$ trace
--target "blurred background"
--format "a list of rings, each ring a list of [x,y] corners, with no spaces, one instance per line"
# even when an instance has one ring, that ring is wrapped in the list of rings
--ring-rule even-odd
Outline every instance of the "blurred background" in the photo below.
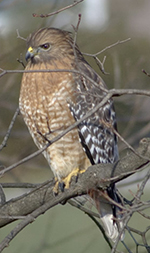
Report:
[[[87,61],[92,65],[105,81],[109,88],[125,89],[129,88],[136,89],[149,90],[150,78],[143,74],[142,69],[150,73],[150,49],[150,33],[149,29],[150,19],[150,1],[144,0],[129,0],[125,1],[115,0],[86,0],[72,8],[53,16],[47,18],[33,17],[32,13],[41,14],[46,14],[57,10],[73,3],[71,0],[48,0],[0,0],[0,68],[7,70],[23,70],[22,65],[16,60],[19,59],[25,63],[26,44],[24,39],[17,38],[17,29],[21,37],[25,38],[31,33],[39,28],[48,26],[61,28],[73,32],[72,25],[76,26],[78,19],[78,14],[82,14],[77,40],[80,50],[85,53],[96,53],[118,41],[132,38],[127,42],[113,47],[98,56],[101,62],[106,55],[105,70],[108,74],[103,75],[92,57],[86,57]],[[98,229],[85,214],[68,205],[63,206],[58,206],[47,212],[43,217],[39,217],[34,223],[26,228],[18,235],[4,252],[9,253],[14,253],[18,252],[27,253],[41,252],[45,253],[50,252],[73,252],[83,253],[96,252],[111,252]],[[150,126],[149,120],[150,118],[150,98],[145,96],[129,96],[125,95],[118,98],[114,98],[119,132],[129,144],[136,148],[141,138],[150,136],[149,132]],[[8,141],[7,145],[0,153],[0,162],[1,168],[7,167],[37,150],[29,134],[20,114],[16,120]],[[19,93],[22,74],[15,73],[5,75],[0,78],[0,143],[2,142],[15,111],[18,106]],[[1,178],[0,182],[23,182],[38,183],[43,182],[53,176],[43,156],[39,156],[16,168],[6,174]],[[136,192],[137,188],[137,184],[144,176],[145,170],[122,182],[119,186],[120,191],[130,199],[129,188]],[[0,239],[4,238],[10,230],[16,225],[14,223],[0,230]],[[7,198],[11,198],[21,194],[24,190],[6,190]],[[125,145],[119,141],[120,156],[124,151]],[[146,224],[142,220],[138,219],[140,228],[144,228]],[[135,247],[132,241],[128,241],[129,247]],[[136,215],[132,221],[134,224],[137,219]],[[138,252],[145,252],[143,248]]]

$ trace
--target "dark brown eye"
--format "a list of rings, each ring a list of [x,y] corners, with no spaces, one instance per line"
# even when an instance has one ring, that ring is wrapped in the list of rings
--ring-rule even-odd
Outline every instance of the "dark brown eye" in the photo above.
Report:
[[[50,44],[48,43],[46,43],[40,46],[40,47],[45,50],[49,49],[50,48]]]

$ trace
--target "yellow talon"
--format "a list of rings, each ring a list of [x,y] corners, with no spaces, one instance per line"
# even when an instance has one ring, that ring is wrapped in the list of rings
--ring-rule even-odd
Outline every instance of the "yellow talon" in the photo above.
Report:
[[[77,177],[79,173],[84,173],[85,171],[86,170],[81,170],[78,168],[77,168],[73,170],[67,177],[63,179],[64,185],[65,183],[65,188],[68,189],[71,181],[72,177],[75,176]]]
[[[69,189],[69,187],[72,177],[75,176],[77,177],[79,173],[80,174],[81,174],[85,172],[86,171],[85,169],[81,170],[78,168],[77,168],[73,170],[68,176],[64,178],[60,181],[58,181],[58,180],[55,176],[55,185],[53,189],[54,194],[58,194],[60,184],[61,186],[64,185],[66,189]],[[63,191],[62,188],[61,190]]]
[[[84,173],[86,170],[87,169],[83,169],[79,171],[80,174]]]

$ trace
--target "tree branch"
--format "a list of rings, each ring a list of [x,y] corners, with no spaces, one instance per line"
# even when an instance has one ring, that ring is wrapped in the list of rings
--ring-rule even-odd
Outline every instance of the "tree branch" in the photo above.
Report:
[[[89,189],[105,189],[113,182],[117,182],[125,178],[134,173],[138,170],[142,168],[149,163],[149,160],[138,156],[132,151],[128,151],[128,152],[116,165],[112,164],[100,164],[89,167],[85,173],[79,174],[78,182],[72,181],[69,189],[65,189],[65,191],[60,193],[54,197],[53,190],[54,184],[54,180],[51,180],[44,183],[28,193],[7,202],[2,206],[0,208],[0,215],[7,218],[0,218],[0,227],[2,227],[14,220],[6,217],[8,216],[22,216],[27,215],[31,213],[38,208],[48,203],[48,209],[62,202],[65,203],[69,199],[80,195],[87,194]],[[140,145],[137,151],[141,156],[148,157],[150,156],[150,138],[140,140]],[[42,210],[42,212],[48,210],[46,209]]]

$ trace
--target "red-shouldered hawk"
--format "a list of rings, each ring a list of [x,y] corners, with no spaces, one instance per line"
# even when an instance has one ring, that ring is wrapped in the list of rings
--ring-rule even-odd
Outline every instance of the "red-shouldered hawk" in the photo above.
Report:
[[[54,28],[42,28],[30,35],[27,40],[27,44],[28,50],[26,56],[27,63],[26,70],[32,71],[29,73],[24,73],[23,75],[19,101],[20,109],[26,124],[38,148],[42,148],[47,142],[56,136],[76,121],[82,118],[86,113],[99,104],[107,93],[106,85],[100,77],[91,67],[86,61],[80,51],[77,45],[75,45],[70,33],[66,31]],[[112,99],[110,99],[93,114],[79,124],[79,126],[72,130],[56,142],[49,147],[43,153],[49,164],[49,165],[59,182],[65,182],[66,185],[69,186],[70,177],[75,173],[88,168],[89,165],[100,163],[113,163],[117,161],[118,157],[117,139],[113,129],[116,129],[116,118]],[[116,224],[113,220],[113,211],[111,205],[100,200],[100,216],[103,222],[106,233],[114,242],[118,235],[118,228]],[[50,70],[50,72],[40,72],[40,70]],[[66,72],[60,71],[58,70],[66,70]],[[57,70],[55,73],[51,70]],[[73,71],[79,71],[75,74]]]

